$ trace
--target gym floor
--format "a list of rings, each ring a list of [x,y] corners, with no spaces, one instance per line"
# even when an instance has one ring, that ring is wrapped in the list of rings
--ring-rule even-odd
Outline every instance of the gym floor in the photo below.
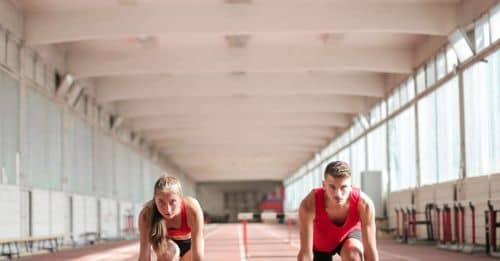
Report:
[[[245,246],[243,238],[242,224],[211,224],[206,226],[205,236],[206,260],[296,260],[299,243],[297,227],[293,228],[290,234],[287,225],[254,223],[249,223],[247,229],[247,252],[245,256]],[[39,261],[50,260],[92,261],[107,260],[118,260],[123,261],[138,260],[139,244],[136,240],[115,242],[59,251],[54,253],[22,257],[21,260],[35,260]],[[403,260],[409,261],[450,260],[460,261],[464,260],[496,260],[481,253],[467,254],[439,249],[435,247],[426,245],[408,245],[389,240],[378,240],[378,245],[380,260],[398,261]]]

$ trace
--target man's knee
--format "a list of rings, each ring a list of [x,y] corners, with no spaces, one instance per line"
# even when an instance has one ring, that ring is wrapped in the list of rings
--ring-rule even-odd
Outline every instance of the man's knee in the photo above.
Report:
[[[363,252],[361,243],[354,240],[348,240],[343,246],[341,252],[341,256],[343,261],[349,260],[350,261],[359,261],[363,260]]]

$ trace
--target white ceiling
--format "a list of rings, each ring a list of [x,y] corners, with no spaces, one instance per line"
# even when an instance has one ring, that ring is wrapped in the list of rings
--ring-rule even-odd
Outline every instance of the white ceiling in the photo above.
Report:
[[[94,81],[97,102],[116,110],[132,130],[140,133],[162,151],[166,158],[197,181],[283,179],[310,158],[350,124],[353,116],[366,111],[387,93],[386,79],[391,76],[410,74],[415,66],[415,46],[430,38],[447,36],[456,26],[458,10],[464,1],[453,0],[218,0],[17,0],[16,4],[23,11],[25,40],[29,46],[54,45],[65,50],[67,70],[78,78]]]

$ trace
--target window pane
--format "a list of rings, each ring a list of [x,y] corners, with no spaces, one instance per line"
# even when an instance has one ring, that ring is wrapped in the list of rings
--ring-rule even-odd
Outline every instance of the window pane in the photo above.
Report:
[[[454,71],[455,67],[458,63],[457,57],[455,52],[452,47],[447,47],[446,57],[447,67],[447,72],[449,73],[453,71]]]
[[[426,86],[425,72],[423,68],[422,68],[418,70],[416,78],[417,90],[418,93],[420,93],[425,90]]]
[[[460,62],[462,62],[466,60],[473,55],[471,48],[468,43],[461,31],[457,31],[451,35],[450,38],[450,42],[452,46],[455,51]]]
[[[383,171],[387,173],[387,148],[386,141],[387,139],[386,134],[386,124],[384,124],[367,134],[367,143],[368,150],[367,155],[368,159],[368,163],[367,170],[378,170]]]
[[[407,80],[406,85],[408,96],[408,100],[410,100],[414,99],[415,95],[415,82],[412,76]]]
[[[16,162],[19,140],[19,116],[19,81],[0,70],[0,183],[9,184],[18,184]]]
[[[436,80],[435,67],[434,59],[431,59],[426,65],[426,87],[429,87],[434,84]]]
[[[399,87],[400,106],[401,106],[407,103],[408,99],[408,94],[407,89],[405,84],[404,84]]]
[[[392,191],[415,187],[416,183],[416,176],[415,125],[415,118],[414,107],[412,106],[389,121],[388,127],[389,135],[389,151],[391,192]]]
[[[382,100],[380,103],[380,110],[381,116],[381,120],[386,118],[387,116],[387,104],[385,100]]]
[[[490,44],[489,35],[489,23],[488,16],[484,16],[476,22],[475,29],[475,44],[476,52],[479,52]]]
[[[361,173],[366,170],[366,161],[365,142],[365,138],[363,137],[357,141],[351,146],[352,152],[352,160],[350,164],[351,164],[352,172],[352,184],[357,187],[361,187]]]
[[[459,112],[458,81],[457,77],[455,77],[444,84],[436,92],[436,111],[438,155],[437,159],[438,165],[438,182],[443,182],[451,180],[455,180],[459,178],[460,166],[460,157]]]
[[[400,106],[399,93],[399,89],[394,89],[388,98],[388,102],[387,100],[388,106],[388,110],[389,114],[392,113],[397,110]]]
[[[343,149],[338,155],[338,160],[341,161],[342,161],[350,163],[351,161],[350,148],[345,148],[347,149]]]
[[[380,106],[378,103],[377,106],[376,104],[372,110],[371,109],[370,116],[370,124],[372,124],[372,125],[376,123],[380,120]]]
[[[446,65],[445,54],[442,52],[441,51],[437,57],[436,62],[437,80],[438,80],[445,76],[446,74]]]
[[[418,117],[419,143],[420,169],[420,177],[421,185],[432,184],[437,183],[437,138],[436,131],[437,127],[436,116],[436,94],[433,92],[420,100],[418,103],[418,111],[419,119]]]
[[[490,16],[491,34],[492,42],[494,42],[500,39],[500,4],[499,4],[490,12]]]
[[[464,74],[464,104],[465,110],[466,152],[466,156],[467,176],[473,176],[484,175],[500,171],[500,137],[498,134],[500,131],[500,51],[497,51],[485,59],[489,62],[479,62],[467,69]]]

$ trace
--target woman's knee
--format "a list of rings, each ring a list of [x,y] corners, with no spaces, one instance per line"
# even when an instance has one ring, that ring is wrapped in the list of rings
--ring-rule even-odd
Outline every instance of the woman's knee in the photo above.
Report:
[[[161,260],[176,261],[180,260],[180,250],[177,244],[173,241],[169,239],[168,241],[167,239],[167,248],[164,254],[162,255]]]

